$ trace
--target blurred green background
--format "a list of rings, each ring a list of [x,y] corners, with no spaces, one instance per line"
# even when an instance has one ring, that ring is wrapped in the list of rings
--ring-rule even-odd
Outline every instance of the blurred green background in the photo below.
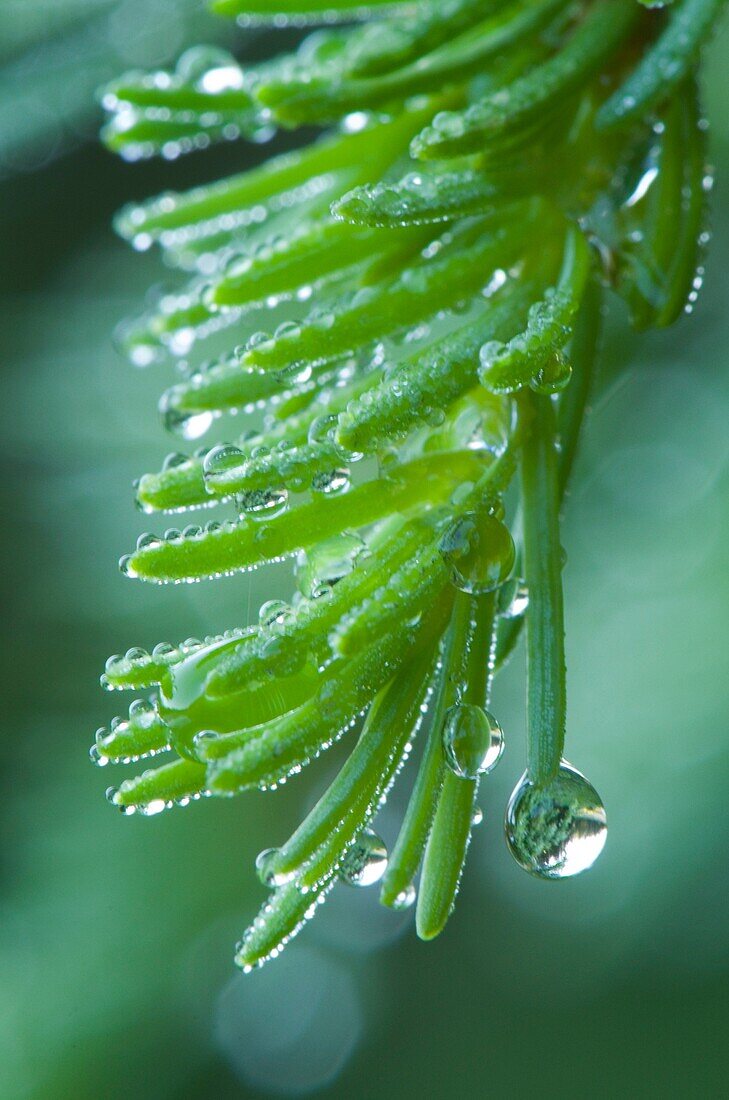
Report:
[[[510,1096],[724,1096],[729,1065],[729,874],[727,691],[728,596],[729,308],[725,270],[729,251],[729,35],[726,26],[709,51],[705,92],[717,181],[706,287],[695,313],[669,332],[635,337],[614,308],[599,387],[572,490],[565,532],[570,692],[569,758],[594,781],[609,808],[611,837],[600,864],[585,878],[553,885],[526,878],[509,859],[501,834],[502,809],[523,759],[523,654],[518,655],[498,684],[496,706],[510,741],[503,765],[482,789],[485,820],[474,837],[458,909],[442,938],[427,947],[415,939],[411,915],[380,911],[373,892],[339,890],[278,964],[244,979],[232,967],[232,946],[264,895],[251,868],[258,850],[283,840],[333,771],[333,755],[278,794],[199,804],[150,820],[121,818],[103,800],[108,775],[89,766],[92,732],[124,703],[99,691],[98,676],[109,653],[223,629],[243,621],[266,596],[287,594],[287,571],[166,590],[131,584],[116,571],[116,560],[146,525],[132,505],[130,482],[169,451],[154,410],[166,376],[133,371],[113,352],[109,333],[163,274],[154,257],[133,255],[111,235],[110,214],[125,200],[215,177],[261,154],[231,147],[170,165],[125,166],[95,146],[92,89],[123,67],[163,64],[196,38],[246,47],[246,42],[182,0],[5,0],[0,9],[0,215],[4,414],[2,439],[4,660],[0,894],[0,1098],[60,1099],[318,1096],[355,1098]],[[393,838],[403,795],[395,794],[380,823],[386,840]]]

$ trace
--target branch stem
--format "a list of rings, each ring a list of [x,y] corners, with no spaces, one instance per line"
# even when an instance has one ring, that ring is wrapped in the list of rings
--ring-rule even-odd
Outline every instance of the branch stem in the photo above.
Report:
[[[529,609],[527,615],[527,768],[530,778],[537,784],[544,785],[554,777],[561,761],[564,743],[566,712],[566,689],[562,576],[562,553],[559,530],[560,497],[556,443],[556,420],[552,398],[524,390],[518,397],[518,413],[523,431],[521,474],[523,513],[523,536],[525,577],[529,592]]]

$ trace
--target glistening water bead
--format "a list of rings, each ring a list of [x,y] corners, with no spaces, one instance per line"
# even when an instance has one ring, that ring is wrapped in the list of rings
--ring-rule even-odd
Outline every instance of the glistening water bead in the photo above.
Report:
[[[387,849],[381,838],[370,829],[365,829],[348,851],[342,863],[339,873],[340,880],[351,886],[362,887],[376,884],[383,876],[387,867],[388,855]]]
[[[255,865],[258,876],[262,884],[270,888],[276,888],[284,885],[289,882],[295,877],[294,873],[285,874],[281,873],[277,873],[273,870],[271,865],[279,853],[279,849],[275,848],[269,848],[260,852],[255,861]]]
[[[507,527],[493,515],[472,513],[467,513],[455,521],[446,531],[440,541],[440,550],[446,563],[450,567],[453,584],[460,590],[473,595],[482,595],[494,590],[508,578],[515,562],[515,548],[513,539]]]
[[[472,780],[493,770],[500,759],[504,748],[503,733],[496,719],[482,707],[470,704],[457,704],[449,709],[446,715],[443,731],[443,747],[447,763],[452,772],[461,778]]]
[[[526,613],[529,603],[529,592],[525,582],[516,576],[501,587],[498,596],[498,611],[500,616],[507,619],[515,619],[520,618]]]
[[[296,582],[301,593],[307,598],[316,599],[331,592],[334,585],[353,571],[358,560],[367,550],[365,541],[355,532],[344,532],[309,549],[300,551],[296,560]]]
[[[269,519],[281,515],[286,509],[288,505],[288,491],[284,488],[278,489],[257,489],[236,494],[235,499],[240,516],[249,514],[256,518],[264,518]]]
[[[316,668],[312,665],[302,669],[303,662],[294,662],[297,666],[294,672],[286,668],[277,683],[278,690],[272,691],[269,684],[247,684],[242,688],[218,696],[208,690],[208,678],[223,658],[238,648],[245,639],[242,635],[224,638],[198,648],[183,660],[169,667],[161,684],[157,708],[159,716],[169,730],[172,743],[179,755],[197,761],[215,738],[198,739],[198,733],[217,734],[233,733],[277,718],[284,698],[292,709],[309,697],[316,682]],[[263,605],[262,615],[272,628],[283,628],[292,609],[279,600],[275,606]]]
[[[411,907],[414,903],[416,899],[416,890],[414,884],[410,884],[401,891],[395,897],[391,904],[391,908],[397,911],[402,911]]]
[[[535,876],[547,879],[561,879],[576,875],[590,868],[601,853],[607,838],[607,822],[605,809],[598,794],[586,778],[567,762],[563,762],[553,780],[545,786],[536,786],[525,772],[512,794],[506,811],[505,828],[507,844],[512,855],[520,866]]]
[[[230,443],[223,443],[213,447],[207,452],[203,461],[203,476],[206,482],[213,482],[216,477],[233,469],[240,469],[246,461],[246,455],[239,447]]]
[[[564,354],[560,350],[554,349],[530,380],[530,386],[536,393],[551,395],[558,393],[565,389],[571,380],[572,372],[572,366]]]

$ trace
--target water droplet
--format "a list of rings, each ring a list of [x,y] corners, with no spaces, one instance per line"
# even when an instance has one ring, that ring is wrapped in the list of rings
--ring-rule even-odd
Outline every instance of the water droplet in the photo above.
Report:
[[[481,707],[471,704],[457,704],[449,709],[446,715],[443,731],[443,747],[447,763],[452,772],[461,778],[474,779],[493,770],[500,759],[504,748],[503,734],[500,726],[494,717]]]
[[[274,332],[273,336],[273,340],[294,339],[299,337],[301,333],[301,325],[294,320],[287,320],[278,325]]]
[[[295,363],[290,366],[276,372],[279,379],[288,387],[302,385],[309,381],[313,373],[313,369],[311,365],[307,363]]]
[[[563,391],[569,383],[572,375],[572,367],[565,355],[560,351],[554,350],[547,360],[534,375],[530,381],[530,387],[537,393],[549,395]]]
[[[261,605],[259,612],[259,625],[270,630],[283,629],[294,624],[295,614],[291,606],[283,600],[272,599]]]
[[[199,82],[201,90],[211,95],[215,95],[228,90],[240,90],[244,84],[243,72],[232,57],[226,63],[220,63],[215,67],[207,71],[202,77]]]
[[[153,360],[153,353],[150,353],[148,345],[142,345],[132,351],[132,359],[135,365],[146,366]],[[132,246],[135,250],[141,252],[146,251],[154,244],[153,237],[147,233],[137,233],[132,239]],[[137,356],[137,352],[142,353]]]
[[[296,579],[299,589],[303,595],[311,599],[319,598],[331,590],[332,586],[353,571],[359,558],[367,549],[366,544],[360,536],[354,533],[345,533],[319,544],[308,551],[299,552],[296,563]]]
[[[345,490],[349,487],[350,481],[350,472],[346,467],[341,467],[324,473],[320,473],[315,476],[312,481],[312,489],[323,494],[332,495]]]
[[[255,863],[256,872],[263,885],[269,888],[273,888],[282,886],[293,880],[295,876],[294,872],[282,873],[277,873],[272,869],[271,865],[273,861],[279,854],[279,849],[275,848],[269,848],[260,852],[256,858]]]
[[[236,495],[236,502],[240,513],[258,515],[267,519],[279,515],[285,511],[288,503],[288,491],[284,488],[252,490]]]
[[[138,575],[132,564],[132,555],[124,555],[119,560],[119,568],[123,575],[133,579],[137,577]]]
[[[145,532],[138,537],[136,543],[136,550],[141,551],[149,549],[154,549],[162,544],[162,539],[158,536],[150,532]],[[128,654],[127,655],[127,659],[131,659]]]
[[[172,334],[169,338],[167,342],[172,355],[179,357],[187,356],[194,344],[196,339],[196,330],[191,326],[185,326]]]
[[[529,603],[529,592],[526,583],[520,578],[515,577],[504,585],[499,594],[499,613],[503,618],[512,619],[520,618],[526,613]]]
[[[164,458],[162,465],[162,471],[166,471],[177,467],[183,465],[188,461],[188,457],[184,454],[180,452],[171,452]]]
[[[145,699],[136,699],[129,705],[129,719],[138,722],[148,720],[155,712],[154,704],[151,700]]]
[[[410,908],[413,904],[416,898],[416,890],[413,884],[410,884],[397,894],[392,903],[391,908],[400,911]]]
[[[160,401],[159,409],[165,429],[187,440],[193,440],[199,438],[207,432],[213,423],[215,413],[208,410],[192,412],[181,409],[169,398],[169,394],[165,394]]]
[[[524,774],[512,794],[506,812],[505,827],[507,843],[513,857],[522,868],[539,877],[549,879],[562,879],[578,874],[590,868],[601,853],[607,839],[607,823],[605,810],[599,795],[585,777],[567,762],[563,762],[555,778],[547,786],[537,786]]]
[[[372,885],[378,882],[383,876],[387,866],[388,854],[386,846],[380,837],[371,830],[367,829],[360,834],[357,840],[348,851],[343,861],[338,875],[342,881],[351,886],[363,887]]]
[[[139,806],[138,809],[140,814],[147,817],[154,816],[162,812],[166,809],[168,804],[165,800],[160,798],[151,800],[150,802]]]
[[[639,178],[634,184],[632,191],[623,203],[623,208],[629,208],[639,203],[644,198],[659,175],[659,166],[655,161],[657,153],[655,149],[651,149],[647,163]]]
[[[230,66],[238,67],[233,56],[221,48],[205,45],[190,47],[180,56],[176,66],[176,75],[186,83],[195,83],[210,70]]]
[[[101,750],[97,744],[93,744],[89,750],[89,756],[93,764],[99,767],[104,767],[110,762],[107,756],[103,754]]]
[[[478,827],[483,821],[484,816],[483,811],[480,806],[476,806],[473,812],[471,822],[472,827]]]
[[[505,525],[496,517],[484,514],[466,513],[450,526],[440,540],[440,550],[446,563],[451,569],[453,584],[462,591],[477,595],[492,591],[498,587],[508,578],[515,560],[515,549],[512,537]]]
[[[219,736],[215,731],[209,730],[204,730],[195,734],[192,741],[193,746],[195,750],[199,750],[203,749],[205,745],[217,740]]]
[[[324,414],[315,418],[310,425],[308,431],[308,440],[309,444],[318,444],[332,441],[338,422],[338,414]]]
[[[207,676],[224,656],[240,645],[241,636],[216,638],[209,645],[189,638],[180,648],[185,655],[183,659],[169,663],[168,672],[161,686],[156,706],[159,716],[168,728],[172,744],[178,754],[194,760],[198,759],[198,746],[192,743],[196,734],[211,731],[226,733],[240,728],[240,712],[229,696],[222,700],[210,697],[206,692]]]
[[[443,111],[436,114],[432,121],[432,128],[440,137],[457,138],[462,135],[464,128],[464,123],[461,117],[457,113]]]
[[[238,345],[234,350],[234,355],[238,358],[242,358],[246,353],[271,341],[271,333],[264,331],[257,331],[250,336],[245,344]]]
[[[246,456],[240,448],[230,443],[224,443],[215,446],[208,451],[203,461],[203,475],[205,479],[212,478],[239,467],[246,461]]]

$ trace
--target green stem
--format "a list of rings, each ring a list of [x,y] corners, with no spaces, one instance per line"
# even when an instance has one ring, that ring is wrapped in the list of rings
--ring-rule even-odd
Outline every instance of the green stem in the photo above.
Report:
[[[624,82],[602,106],[597,114],[595,122],[598,131],[644,118],[652,105],[667,97],[669,93],[687,74],[694,63],[702,42],[707,38],[719,17],[726,0],[684,0],[671,14],[663,32],[646,53]]]
[[[470,600],[464,593],[457,593],[445,641],[437,693],[427,742],[402,826],[395,846],[391,854],[381,889],[380,900],[384,905],[392,906],[411,885],[420,865],[444,776],[445,764],[441,738],[444,719],[448,709],[455,703],[463,669],[463,656],[470,627]]]
[[[576,319],[569,351],[569,357],[574,368],[569,385],[560,397],[557,421],[560,446],[557,462],[560,503],[566,493],[575,458],[594,377],[594,371],[601,331],[602,292],[596,279],[591,277],[586,284],[579,312]]]
[[[518,412],[524,435],[521,470],[525,574],[529,592],[529,608],[527,616],[527,722],[528,738],[527,769],[530,777],[536,784],[546,784],[556,775],[563,753],[566,713],[566,690],[562,577],[562,553],[559,534],[559,513],[560,499],[557,454],[555,445],[556,425],[555,410],[551,398],[524,391],[518,397]]]
[[[590,279],[587,285],[575,324],[570,349],[573,372],[570,383],[560,398],[557,424],[561,446],[558,457],[559,494],[561,502],[566,493],[579,442],[582,427],[592,386],[601,328],[602,293],[596,279]],[[524,621],[524,616],[512,619],[501,619],[498,624],[495,665],[498,669],[507,661],[517,643]],[[522,549],[519,545],[516,568],[516,576],[522,576]],[[521,532],[521,513],[515,521],[514,536],[518,546],[522,536],[517,534],[516,528]]]
[[[442,931],[453,909],[470,841],[479,780],[460,777],[445,767],[442,786],[438,794],[437,805],[425,852],[416,912],[417,935],[424,940],[433,939]],[[481,706],[487,705],[492,675],[492,660],[496,597],[491,593],[481,597],[464,597],[463,602],[467,611],[468,627],[462,685],[459,694],[459,702]]]
[[[443,930],[453,908],[470,840],[478,781],[460,778],[446,769],[424,858],[422,875],[416,911],[416,928],[418,937],[425,942],[434,939]]]
[[[350,842],[376,813],[407,754],[407,744],[415,735],[421,718],[420,709],[435,663],[432,639],[422,647],[373,702],[356,745],[336,778],[289,840],[284,844],[269,866],[275,873],[296,874],[309,862],[325,870],[334,866]],[[303,880],[308,887],[318,882],[324,875],[319,871]]]

